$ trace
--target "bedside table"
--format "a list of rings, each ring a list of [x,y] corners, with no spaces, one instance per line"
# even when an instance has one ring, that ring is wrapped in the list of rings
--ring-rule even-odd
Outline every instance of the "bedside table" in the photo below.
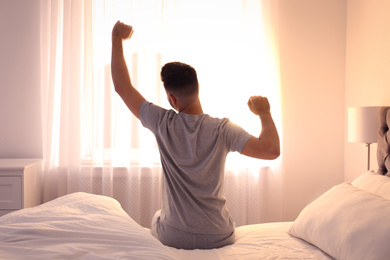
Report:
[[[42,203],[42,185],[43,159],[0,159],[0,216],[1,216],[16,210],[28,207],[32,207]]]

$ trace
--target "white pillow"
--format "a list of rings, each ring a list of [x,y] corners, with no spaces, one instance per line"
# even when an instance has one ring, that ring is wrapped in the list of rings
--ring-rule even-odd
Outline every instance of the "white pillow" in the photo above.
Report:
[[[390,201],[384,199],[375,195],[346,183],[335,186],[306,207],[302,211],[288,232],[291,235],[302,239],[316,246],[336,259],[371,259],[376,260],[389,259],[390,255],[390,247],[388,244],[390,240],[390,221],[388,221],[390,214]]]
[[[390,177],[376,173],[373,171],[368,171],[360,176],[352,182],[352,185],[361,189],[375,194],[379,196],[388,200],[390,200]]]

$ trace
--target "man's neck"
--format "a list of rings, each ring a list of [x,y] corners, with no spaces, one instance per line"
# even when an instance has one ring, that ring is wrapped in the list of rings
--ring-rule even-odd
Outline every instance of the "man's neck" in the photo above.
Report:
[[[191,114],[192,115],[203,114],[203,111],[199,98],[195,100],[193,100],[195,101],[182,108],[179,108],[179,113]]]

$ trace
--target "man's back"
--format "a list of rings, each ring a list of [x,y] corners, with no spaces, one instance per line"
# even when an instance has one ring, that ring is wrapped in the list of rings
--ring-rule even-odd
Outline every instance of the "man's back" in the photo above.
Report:
[[[244,146],[251,136],[241,128],[233,124],[227,119],[213,118],[206,114],[192,115],[181,113],[177,113],[172,110],[166,110],[145,101],[140,108],[140,121],[155,134],[160,151],[162,165],[164,173],[161,218],[162,223],[173,226],[187,232],[202,234],[218,234],[230,232],[234,229],[234,223],[226,208],[223,192],[223,181],[226,157],[229,151],[241,151]]]

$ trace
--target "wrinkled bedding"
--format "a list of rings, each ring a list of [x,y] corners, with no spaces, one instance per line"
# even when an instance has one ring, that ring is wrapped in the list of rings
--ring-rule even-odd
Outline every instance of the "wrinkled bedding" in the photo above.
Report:
[[[129,217],[116,200],[108,197],[83,193],[73,193],[33,208],[27,208],[0,217],[0,259],[184,259],[188,260],[195,259],[323,259],[332,259],[319,249],[304,241],[286,234],[287,229],[291,226],[291,222],[252,225],[238,227],[236,233],[237,240],[235,244],[220,249],[204,250],[179,250],[165,246],[152,236],[148,230],[142,227]]]
[[[333,259],[316,247],[302,240],[293,237],[286,233],[292,224],[292,222],[281,222],[279,223],[272,223],[249,225],[243,226],[236,228],[236,240],[235,244],[218,249],[206,250],[192,250],[194,251],[172,249],[180,259],[192,260],[207,259],[222,259],[226,260],[235,259],[239,260],[260,259]]]

